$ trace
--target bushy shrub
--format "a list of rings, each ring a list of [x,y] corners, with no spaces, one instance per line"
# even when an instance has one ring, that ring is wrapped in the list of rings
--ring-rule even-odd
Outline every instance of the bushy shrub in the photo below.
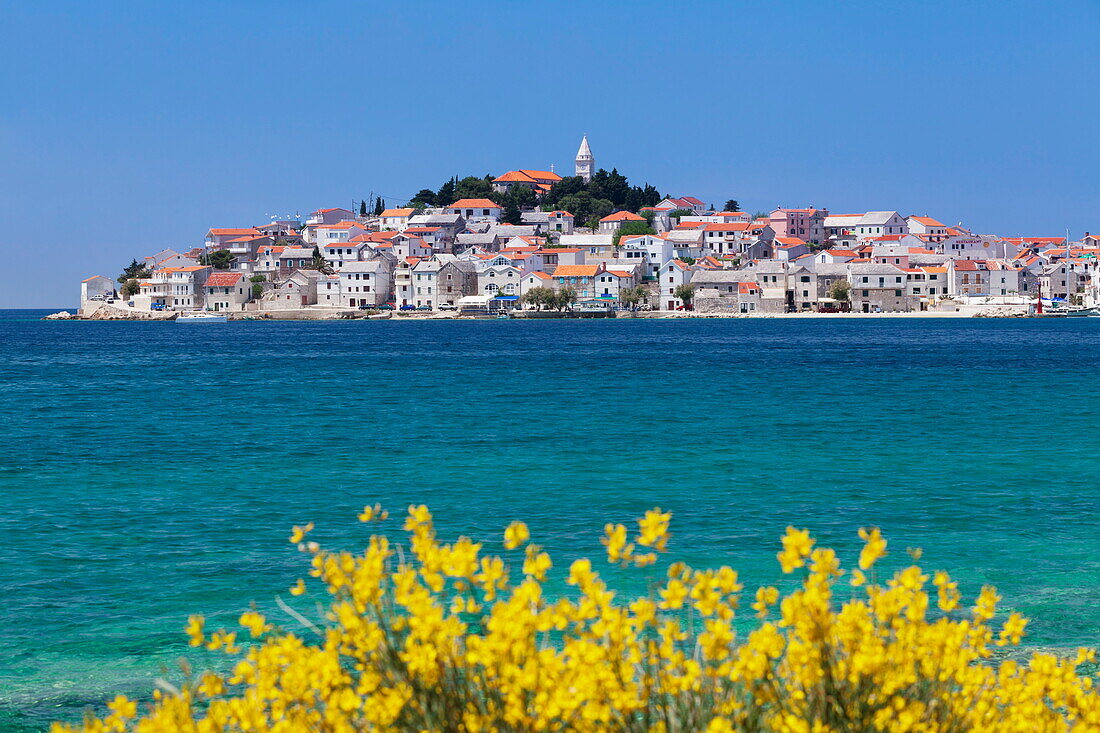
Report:
[[[963,607],[956,581],[912,564],[878,583],[875,567],[888,545],[877,529],[863,530],[858,567],[845,571],[833,550],[817,547],[808,532],[788,527],[778,558],[783,571],[801,576],[785,596],[775,587],[760,587],[750,597],[754,628],[741,640],[734,629],[743,587],[732,568],[698,570],[674,562],[649,594],[627,600],[611,590],[586,558],[571,563],[566,580],[576,591],[559,598],[546,597],[544,583],[553,561],[530,537],[526,525],[514,522],[504,532],[505,557],[483,554],[482,545],[466,538],[440,543],[427,507],[411,507],[405,525],[410,544],[403,548],[376,534],[363,553],[325,551],[306,537],[312,526],[295,527],[290,539],[310,558],[311,574],[328,595],[326,619],[316,624],[286,606],[315,636],[283,631],[254,610],[239,617],[243,631],[206,630],[202,617],[192,617],[187,629],[191,644],[229,655],[231,671],[221,675],[209,671],[187,681],[178,691],[154,693],[154,703],[139,717],[136,703],[118,696],[105,719],[85,721],[86,731],[519,731],[558,730],[685,731],[1007,731],[1098,730],[1100,699],[1078,666],[1095,659],[1090,650],[1063,657],[1037,652],[1021,663],[994,652],[1019,643],[1028,622],[1014,612],[994,626],[998,595],[984,587],[971,607]],[[670,514],[653,509],[640,519],[633,537],[624,525],[606,525],[604,539],[609,562],[632,568],[653,565],[669,540]],[[359,519],[370,522],[387,519],[378,506],[365,509]],[[302,596],[308,585],[300,579],[289,592]]]

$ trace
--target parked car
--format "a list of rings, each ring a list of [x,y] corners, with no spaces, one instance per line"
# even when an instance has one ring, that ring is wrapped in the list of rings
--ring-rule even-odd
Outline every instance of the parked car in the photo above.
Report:
[[[373,306],[366,304],[362,304],[358,306],[358,310],[364,311],[367,310],[371,310],[375,309],[375,306]]]
[[[165,304],[157,303],[150,306],[151,310],[158,311],[162,311],[167,309],[167,306]]]
[[[450,303],[443,303],[439,305],[439,311],[458,311],[457,305]]]
[[[420,305],[416,307],[417,312],[418,311],[431,311],[432,307],[429,305]]]
[[[384,311],[391,311],[395,309],[395,305],[391,303],[385,303],[378,306],[378,309]]]
[[[417,306],[410,304],[405,304],[400,306],[399,310],[404,311],[412,311],[417,309]]]

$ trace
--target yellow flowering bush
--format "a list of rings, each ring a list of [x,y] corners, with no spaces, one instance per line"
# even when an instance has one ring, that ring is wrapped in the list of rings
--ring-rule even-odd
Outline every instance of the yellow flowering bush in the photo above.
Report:
[[[568,567],[567,581],[576,590],[562,598],[547,598],[543,586],[552,562],[521,522],[504,530],[505,557],[483,554],[482,545],[462,536],[451,544],[438,540],[428,508],[416,505],[404,521],[410,543],[401,547],[376,534],[362,553],[328,552],[306,538],[312,526],[295,527],[290,539],[310,558],[310,573],[329,595],[326,618],[317,624],[284,605],[309,631],[301,635],[280,629],[255,610],[241,615],[238,630],[207,630],[202,617],[192,617],[186,631],[192,645],[227,655],[224,674],[207,671],[168,691],[157,690],[147,712],[121,695],[112,701],[106,718],[90,718],[79,728],[55,723],[54,733],[77,731],[333,731],[528,731],[561,730],[686,731],[1100,731],[1100,698],[1080,665],[1096,660],[1091,650],[1061,657],[1039,652],[1022,662],[993,654],[998,647],[1018,645],[1028,622],[1015,613],[994,625],[998,595],[984,587],[972,607],[963,608],[957,584],[941,571],[930,576],[914,564],[877,583],[875,564],[886,552],[886,541],[877,529],[863,530],[858,568],[846,573],[834,551],[816,546],[808,531],[788,528],[777,557],[784,573],[800,573],[801,581],[784,597],[776,587],[761,587],[752,594],[753,628],[742,639],[737,631],[742,585],[731,567],[699,570],[674,562],[649,595],[621,599],[585,558]],[[625,525],[607,525],[603,540],[609,561],[625,567],[650,566],[667,547],[671,514],[653,509],[630,532]],[[377,505],[359,515],[364,522],[382,521],[388,515]],[[300,580],[291,592],[308,590]]]

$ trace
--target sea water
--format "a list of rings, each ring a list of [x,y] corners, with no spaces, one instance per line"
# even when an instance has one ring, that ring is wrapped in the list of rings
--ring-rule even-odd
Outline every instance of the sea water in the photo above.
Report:
[[[428,503],[444,538],[465,534],[493,544],[514,519],[524,519],[563,569],[577,555],[599,556],[604,522],[629,522],[654,505],[674,512],[671,556],[700,565],[731,564],[748,587],[782,580],[775,558],[785,526],[804,527],[853,562],[861,526],[880,525],[891,544],[886,569],[910,562],[905,548],[922,548],[925,568],[950,570],[969,599],[986,583],[996,585],[1008,607],[1032,618],[1027,643],[1043,646],[1096,645],[1100,629],[1100,504],[1097,489],[1100,424],[1100,319],[855,319],[236,322],[185,327],[168,322],[41,322],[39,312],[0,312],[0,730],[42,730],[51,719],[74,720],[119,692],[145,697],[157,676],[178,680],[180,657],[204,664],[181,633],[189,613],[204,613],[216,624],[229,624],[252,603],[276,617],[278,594],[310,611],[319,596],[292,599],[285,590],[306,573],[304,559],[287,541],[290,526],[315,521],[314,539],[333,548],[360,549],[370,530],[354,518],[364,505],[380,502],[398,515],[411,503]]]

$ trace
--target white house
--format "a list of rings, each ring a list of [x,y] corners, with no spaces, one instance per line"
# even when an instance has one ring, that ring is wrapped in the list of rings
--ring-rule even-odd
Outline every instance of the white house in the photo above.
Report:
[[[342,268],[347,264],[367,259],[373,254],[373,250],[369,242],[360,239],[360,241],[350,242],[339,242],[328,244],[322,248],[322,254],[328,266],[335,270]]]
[[[338,272],[341,305],[352,307],[381,305],[389,300],[392,281],[392,271],[388,260],[376,259],[349,263]]]
[[[520,283],[520,295],[525,294],[534,288],[541,287],[553,288],[553,279],[551,275],[542,271],[532,271],[522,276]]]
[[[468,222],[487,221],[496,222],[500,220],[502,211],[501,207],[489,199],[460,199],[446,208],[449,213],[458,215]]]
[[[355,219],[355,215],[352,211],[342,208],[337,207],[333,208],[320,209],[312,212],[306,222],[307,226],[311,225],[315,227],[322,225],[334,224],[342,221]]]
[[[943,224],[935,219],[927,216],[914,216],[912,215],[906,218],[906,222],[908,233],[913,234],[925,235],[929,237],[931,241],[941,241],[947,238],[947,227]]]
[[[645,223],[646,221],[643,217],[628,211],[619,211],[604,217],[599,220],[599,232],[605,234],[613,234],[620,229],[623,224],[629,222],[640,222]]]
[[[410,217],[414,215],[416,211],[414,208],[392,208],[384,210],[380,216],[379,225],[381,230],[386,230],[399,231],[405,228],[408,224]]]
[[[249,237],[257,237],[263,235],[258,229],[251,227],[245,228],[213,228],[208,230],[205,240],[205,246],[209,249],[220,249],[225,248],[230,240],[248,236]]]
[[[86,279],[81,282],[80,309],[82,313],[89,308],[90,304],[115,298],[118,292],[118,284],[110,278],[97,275]]]
[[[620,258],[629,264],[638,264],[643,265],[642,273],[645,278],[656,278],[662,265],[672,259],[675,247],[672,242],[655,235],[638,235],[620,239],[619,246]]]
[[[863,214],[829,215],[825,219],[824,223],[826,239],[867,239],[885,235],[904,234],[908,233],[908,223],[895,211],[871,211]]]
[[[707,210],[706,204],[697,198],[690,196],[676,198],[670,197],[663,200],[654,207],[656,209],[665,209],[669,210],[684,209],[690,210],[696,214],[701,214]]]
[[[203,285],[206,309],[217,311],[243,311],[246,303],[251,300],[252,284],[244,274],[239,272],[212,272],[206,279]]]
[[[497,265],[486,268],[478,273],[478,294],[494,296],[501,295],[521,295],[521,281],[522,273],[520,269],[511,265]]]
[[[678,298],[674,294],[677,287],[690,282],[693,272],[690,266],[679,260],[674,259],[667,262],[660,268],[659,281],[659,306],[663,306],[667,310],[675,310],[685,304]]]
[[[420,261],[412,266],[410,274],[411,295],[408,299],[410,303],[417,306],[424,305],[437,308],[442,304],[456,304],[461,297],[476,294],[478,278],[472,263],[459,260],[452,255],[443,255]]]
[[[367,233],[370,229],[364,224],[354,220],[316,226],[314,243],[318,246],[323,248],[331,244],[345,243],[357,236]]]

